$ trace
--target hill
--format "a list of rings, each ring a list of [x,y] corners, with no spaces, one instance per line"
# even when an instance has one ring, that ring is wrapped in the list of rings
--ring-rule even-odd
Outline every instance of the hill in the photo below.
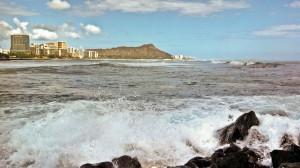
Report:
[[[124,47],[126,46],[108,49],[91,49],[89,50],[96,51],[97,51],[100,58],[122,59],[172,59],[172,55],[169,54],[169,53],[162,51],[154,46],[153,44],[147,44],[137,47]]]

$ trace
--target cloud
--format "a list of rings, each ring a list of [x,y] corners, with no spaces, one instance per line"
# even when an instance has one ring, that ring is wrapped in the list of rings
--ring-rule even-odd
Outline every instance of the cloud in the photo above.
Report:
[[[13,16],[28,16],[37,15],[37,13],[33,12],[28,10],[23,7],[13,3],[10,1],[5,0],[1,0],[0,3],[0,16],[6,15]]]
[[[10,35],[10,31],[13,29],[11,25],[10,26],[7,22],[3,21],[0,21],[0,41],[8,39]]]
[[[85,15],[98,15],[107,11],[117,11],[135,13],[146,13],[164,11],[171,11],[186,15],[198,15],[205,16],[231,9],[241,9],[248,8],[249,4],[244,0],[209,0],[205,2],[200,2],[189,0],[141,0],[137,1],[127,0],[85,0],[86,8],[82,9],[74,8],[78,14]]]
[[[33,29],[32,31],[32,35],[31,35],[33,39],[38,40],[54,40],[58,38],[58,36],[56,32],[54,32],[44,29]]]
[[[15,31],[15,34],[22,33],[28,33],[27,28],[27,27],[29,23],[30,22],[23,22],[19,20],[19,19],[15,17],[14,19],[13,17],[13,21],[17,27],[15,30],[12,31]]]
[[[296,37],[300,36],[300,24],[291,24],[287,25],[280,25],[271,27],[263,30],[255,31],[253,34],[257,36],[261,36],[278,37]]]
[[[12,25],[7,22],[3,20],[0,20],[0,41],[3,41],[9,39],[11,34],[29,34],[31,39],[38,40],[42,40],[46,41],[60,39],[78,39],[85,35],[96,34],[97,34],[101,33],[101,29],[97,26],[90,24],[80,24],[81,28],[75,26],[71,23],[64,23],[60,25],[50,25],[42,24],[32,25],[31,26],[29,22],[22,21],[16,17],[11,21],[15,24]]]
[[[295,0],[297,1],[294,1],[288,4],[290,5],[287,6],[294,8],[300,8],[300,1],[299,0]]]
[[[81,37],[81,35],[76,31],[75,27],[74,27],[71,25],[67,23],[65,23],[58,28],[60,36],[63,37],[69,37],[75,39],[77,39]]]
[[[81,24],[82,29],[83,29],[86,34],[97,34],[101,33],[101,28],[97,26],[90,24],[86,24],[88,25]]]
[[[52,0],[48,2],[47,5],[51,8],[57,10],[65,10],[71,8],[71,6],[69,2],[65,0]]]

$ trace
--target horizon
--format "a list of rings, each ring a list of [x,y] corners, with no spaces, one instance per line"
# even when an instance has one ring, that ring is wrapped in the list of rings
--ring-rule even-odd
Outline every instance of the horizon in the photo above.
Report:
[[[10,35],[18,33],[30,34],[30,43],[44,43],[54,41],[66,41],[69,46],[79,48],[112,48],[122,46],[134,47],[146,44],[153,44],[158,48],[173,55],[183,54],[198,59],[237,60],[249,60],[254,59],[259,60],[300,61],[300,49],[298,45],[300,41],[300,0],[275,0],[271,2],[262,2],[258,0],[205,0],[201,1],[189,0],[185,1],[179,0],[168,0],[156,1],[143,0],[134,2],[127,0],[87,0],[83,1],[73,0],[50,0],[46,1],[22,0],[2,0],[0,4],[0,48],[6,49],[10,48]]]

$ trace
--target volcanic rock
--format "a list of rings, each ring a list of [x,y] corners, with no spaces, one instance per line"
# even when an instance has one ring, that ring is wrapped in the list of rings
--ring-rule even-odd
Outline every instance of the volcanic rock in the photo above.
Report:
[[[133,158],[129,156],[125,155],[123,156],[122,156],[118,158],[114,158],[112,161],[114,166],[118,168],[141,168],[141,164],[139,162],[137,158]]]
[[[219,136],[219,140],[220,144],[233,143],[237,141],[235,140],[243,140],[248,134],[249,130],[252,126],[259,125],[259,121],[255,113],[256,112],[251,111],[248,113],[246,113],[242,115],[233,123],[217,131],[217,132]]]
[[[89,164],[85,164],[81,166],[79,167],[81,168],[113,168],[113,164],[110,162],[103,162],[95,164],[91,164],[87,163]]]
[[[294,144],[293,144],[286,147],[287,150],[274,150],[271,152],[271,156],[273,165],[274,168],[278,168],[282,163],[293,163],[300,162],[300,147]]]

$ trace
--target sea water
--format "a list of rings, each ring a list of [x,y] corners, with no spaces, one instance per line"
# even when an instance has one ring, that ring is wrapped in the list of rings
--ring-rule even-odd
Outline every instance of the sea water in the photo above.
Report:
[[[300,64],[296,62],[283,63],[275,68],[250,68],[243,66],[228,64],[214,64],[209,62],[191,61],[186,62],[154,60],[100,60],[96,61],[28,61],[0,62],[0,167],[34,167],[58,168],[77,167],[87,162],[94,163],[110,160],[115,157],[126,155],[136,156],[144,167],[163,167],[183,164],[191,158],[197,156],[209,156],[217,149],[223,147],[218,144],[217,130],[231,123],[242,114],[251,110],[255,111],[260,121],[260,125],[252,128],[248,137],[243,141],[236,142],[241,147],[247,146],[257,151],[262,156],[261,163],[267,165],[271,164],[269,152],[275,149],[280,149],[280,139],[286,133],[291,135],[298,144],[300,129]],[[258,138],[255,132],[260,133]]]

